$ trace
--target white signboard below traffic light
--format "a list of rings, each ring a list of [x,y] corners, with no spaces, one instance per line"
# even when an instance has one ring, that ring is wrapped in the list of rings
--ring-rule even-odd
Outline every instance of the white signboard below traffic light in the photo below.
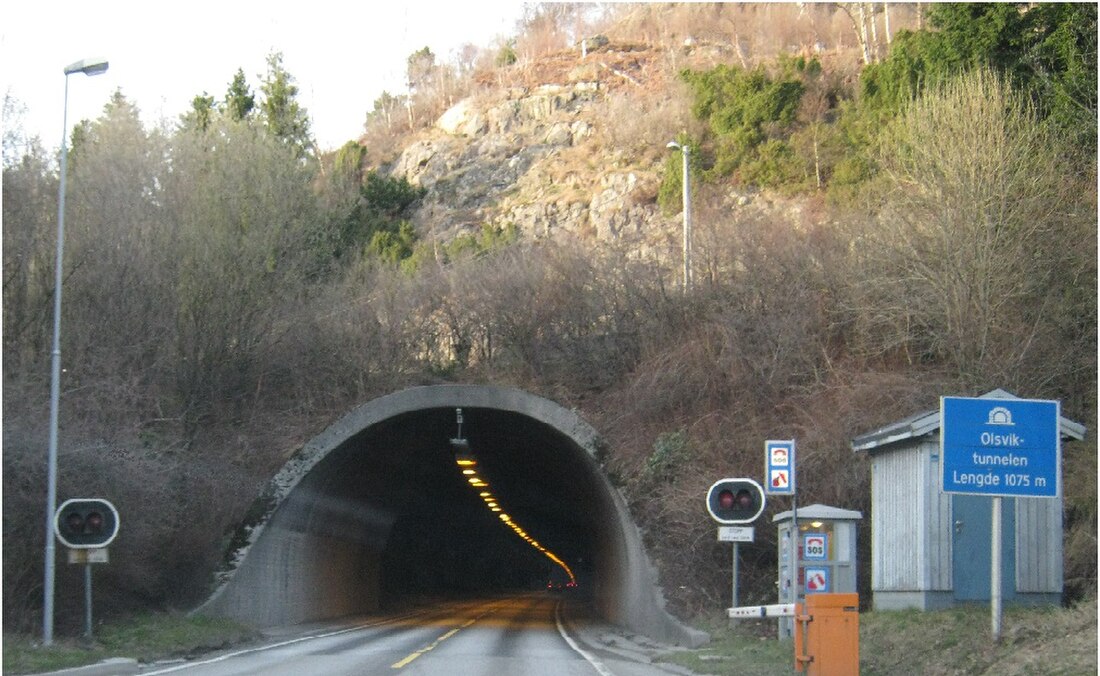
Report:
[[[754,542],[754,528],[750,526],[719,526],[718,531],[718,541],[723,542],[750,543]]]
[[[767,440],[766,445],[766,475],[765,493],[773,495],[795,495],[795,440]]]

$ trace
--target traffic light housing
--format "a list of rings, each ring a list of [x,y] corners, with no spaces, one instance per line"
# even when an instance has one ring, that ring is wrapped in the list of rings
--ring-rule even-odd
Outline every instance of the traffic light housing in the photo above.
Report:
[[[763,489],[756,481],[746,478],[727,478],[715,482],[708,491],[706,501],[708,511],[717,522],[724,524],[745,524],[753,522],[762,514],[765,504],[765,497]]]
[[[54,531],[59,540],[68,547],[74,549],[90,549],[106,547],[117,535],[119,523],[118,512],[109,501],[101,499],[71,499],[64,502],[56,511],[54,521]]]

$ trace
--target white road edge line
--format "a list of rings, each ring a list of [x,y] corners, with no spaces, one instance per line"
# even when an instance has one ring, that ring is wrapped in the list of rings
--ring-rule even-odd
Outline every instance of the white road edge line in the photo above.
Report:
[[[564,628],[561,618],[561,609],[563,602],[559,600],[555,608],[555,619],[558,631],[568,644],[572,650],[579,654],[602,676],[615,676],[612,672],[590,653],[582,649],[567,633]]]
[[[360,630],[381,626],[393,621],[415,616],[422,613],[412,613],[380,620],[320,634],[304,636],[273,644],[227,653],[211,659],[188,662],[155,671],[141,672],[142,676],[153,676],[170,673],[204,665],[213,664],[244,655],[275,649],[306,641],[331,637]]]

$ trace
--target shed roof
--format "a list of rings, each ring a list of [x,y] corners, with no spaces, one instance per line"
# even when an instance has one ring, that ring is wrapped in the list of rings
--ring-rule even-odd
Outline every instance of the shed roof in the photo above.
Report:
[[[938,408],[926,411],[859,436],[851,441],[852,450],[873,452],[882,450],[899,442],[928,435],[938,431],[941,425],[941,412]],[[1085,426],[1059,415],[1059,428],[1062,439],[1084,439]],[[980,396],[980,398],[997,399],[1018,399],[1019,397],[999,388]]]
[[[862,519],[862,512],[818,504],[813,504],[808,506],[797,508],[797,515],[799,519],[827,520],[827,521],[856,520]],[[791,517],[791,509],[773,516],[773,522],[789,521]]]

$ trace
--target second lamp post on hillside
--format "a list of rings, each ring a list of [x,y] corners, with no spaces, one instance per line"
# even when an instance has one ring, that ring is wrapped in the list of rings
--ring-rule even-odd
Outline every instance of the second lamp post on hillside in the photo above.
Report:
[[[692,284],[691,249],[691,217],[689,160],[690,150],[688,144],[682,144],[672,141],[667,144],[667,148],[681,151],[682,157],[682,202],[683,224],[683,287],[685,293],[690,292]]]

